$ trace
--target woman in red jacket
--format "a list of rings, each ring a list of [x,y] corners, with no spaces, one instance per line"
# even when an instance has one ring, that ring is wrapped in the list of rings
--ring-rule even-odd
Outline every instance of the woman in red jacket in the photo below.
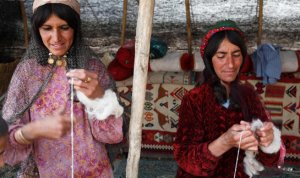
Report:
[[[284,154],[284,148],[281,143],[280,132],[273,124],[270,117],[267,113],[258,95],[250,84],[242,84],[239,80],[238,75],[247,53],[243,32],[239,29],[233,21],[227,20],[218,23],[210,29],[203,39],[200,51],[205,64],[204,76],[205,80],[201,85],[196,87],[185,95],[182,101],[179,116],[179,121],[177,133],[174,145],[174,155],[179,167],[177,173],[177,177],[184,178],[209,177],[251,177],[257,174],[264,169],[264,166],[277,166]]]

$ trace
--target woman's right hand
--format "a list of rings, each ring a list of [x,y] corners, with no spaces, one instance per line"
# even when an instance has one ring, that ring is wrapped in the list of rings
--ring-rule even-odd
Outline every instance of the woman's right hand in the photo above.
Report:
[[[249,123],[243,121],[242,120],[240,124],[236,124],[234,125],[225,132],[221,137],[223,139],[223,143],[227,145],[232,148],[232,147],[236,147],[237,149],[240,145],[240,149],[245,150],[253,151],[257,151],[258,149],[258,142],[253,131],[251,131],[251,128]],[[242,137],[242,138],[239,137],[243,136]]]
[[[70,131],[71,125],[70,115],[65,113],[64,111],[61,111],[49,116],[40,116],[45,118],[43,118],[30,123],[22,127],[22,132],[25,138],[31,141],[38,138],[57,139],[63,137],[66,133]]]
[[[241,121],[240,124],[236,124],[232,126],[224,133],[219,137],[208,145],[208,148],[213,155],[217,157],[221,156],[222,155],[229,150],[234,147],[239,148],[243,150],[256,151],[258,150],[258,142],[256,138],[255,139],[255,135],[251,130],[250,124],[247,122]],[[240,144],[240,140],[241,138],[241,142]],[[242,134],[242,139],[241,137]]]

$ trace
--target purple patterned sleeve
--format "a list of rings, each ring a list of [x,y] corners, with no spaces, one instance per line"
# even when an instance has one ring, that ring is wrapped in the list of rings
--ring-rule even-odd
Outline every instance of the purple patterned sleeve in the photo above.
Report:
[[[102,121],[95,118],[93,118],[91,122],[92,133],[95,139],[101,142],[110,144],[117,143],[121,142],[123,137],[122,128],[123,118],[121,117],[117,118],[113,116],[109,116],[109,118]],[[98,77],[100,85],[106,90],[111,88],[114,92],[115,91],[114,84],[114,82],[109,75],[104,65],[101,61],[97,60],[91,60],[90,63],[91,68],[89,69],[98,73]]]
[[[99,141],[100,142],[111,144],[117,143],[121,142],[123,138],[122,125],[122,118],[116,118],[112,116],[111,116],[107,119],[102,121],[100,120],[93,119],[91,123],[92,127],[92,133],[95,139]]]
[[[4,119],[9,120],[11,116],[17,112],[23,104],[28,102],[26,100],[25,92],[27,88],[26,78],[24,73],[28,71],[28,63],[20,63],[16,69],[11,81],[8,92],[6,101],[5,102],[3,110],[3,115]],[[22,161],[27,158],[30,153],[32,149],[32,145],[23,145],[16,142],[14,135],[17,129],[29,122],[30,118],[29,110],[20,117],[18,117],[16,121],[10,124],[9,131],[9,141],[5,151],[4,156],[5,162],[11,165],[14,165]]]

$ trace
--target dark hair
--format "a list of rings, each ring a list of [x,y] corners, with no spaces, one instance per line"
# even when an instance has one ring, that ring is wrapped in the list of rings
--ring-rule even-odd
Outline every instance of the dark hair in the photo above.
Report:
[[[3,119],[1,115],[0,116],[0,136],[4,136],[8,134],[8,125],[4,119]]]
[[[209,82],[213,89],[217,102],[221,104],[225,103],[227,99],[226,88],[222,85],[220,80],[215,71],[212,62],[212,58],[217,51],[221,43],[224,39],[228,39],[231,43],[239,47],[241,51],[243,58],[242,66],[244,62],[245,58],[247,54],[247,48],[243,37],[236,31],[228,30],[226,31],[222,31],[214,34],[208,42],[207,46],[204,51],[204,62],[205,66],[204,73],[204,80]],[[243,114],[246,120],[250,119],[248,110],[245,102],[243,99],[243,89],[241,89],[240,84],[239,77],[235,77],[237,78],[231,83],[230,88],[230,92],[229,96],[230,100],[230,108],[237,109],[242,109]]]

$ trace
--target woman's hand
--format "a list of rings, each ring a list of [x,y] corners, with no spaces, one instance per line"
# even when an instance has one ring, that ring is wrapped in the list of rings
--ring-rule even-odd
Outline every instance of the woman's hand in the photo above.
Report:
[[[250,124],[246,122],[242,121],[241,122],[240,124],[235,124],[219,137],[215,140],[209,144],[208,148],[213,155],[217,157],[221,156],[223,154],[229,150],[234,147],[238,148],[240,144],[240,147],[240,149],[245,150],[250,150],[254,151],[258,150],[258,142],[254,134],[251,130]],[[240,139],[241,139],[241,143],[240,143]],[[243,136],[242,137],[242,138],[239,137]]]
[[[236,124],[229,128],[227,132],[226,132],[221,136],[224,144],[229,146],[230,147],[234,147],[238,148],[240,145],[240,149],[244,150],[257,151],[258,149],[258,142],[256,138],[254,133],[252,132],[250,128],[251,128],[249,123],[243,121],[242,120],[240,124]],[[242,138],[239,137],[243,136],[242,137]]]
[[[256,130],[256,133],[258,137],[260,147],[261,146],[267,147],[268,146],[273,142],[274,136],[273,123],[271,122],[264,122],[262,127],[261,128]]]
[[[22,130],[23,135],[27,140],[31,141],[38,138],[57,139],[61,138],[62,137],[67,133],[70,131],[71,123],[70,114],[66,114],[64,111],[60,111],[53,115],[49,116],[39,116],[41,117],[45,117],[30,123],[26,125],[21,128]]]
[[[67,73],[67,77],[72,78],[74,78],[74,89],[80,91],[84,94],[89,98],[93,99],[96,98],[100,98],[102,97],[104,93],[103,89],[99,84],[98,80],[98,76],[96,73],[82,69],[75,69],[73,70],[72,70]],[[70,85],[72,82],[71,78],[69,81]]]

